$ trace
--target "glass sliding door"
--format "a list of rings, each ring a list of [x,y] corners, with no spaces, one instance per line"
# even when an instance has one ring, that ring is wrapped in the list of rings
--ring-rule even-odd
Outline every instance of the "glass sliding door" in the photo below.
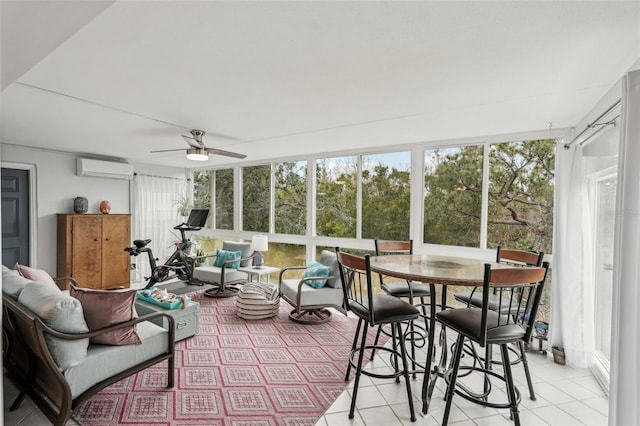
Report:
[[[611,346],[612,287],[613,279],[613,256],[616,196],[616,178],[615,173],[592,181],[592,189],[595,203],[594,234],[595,239],[593,248],[594,264],[594,360],[592,368],[596,376],[602,383],[604,388],[608,389]]]

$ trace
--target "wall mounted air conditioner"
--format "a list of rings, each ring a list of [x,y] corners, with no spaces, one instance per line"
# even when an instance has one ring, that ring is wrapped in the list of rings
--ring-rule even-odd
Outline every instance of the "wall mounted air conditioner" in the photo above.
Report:
[[[131,179],[133,175],[133,166],[129,164],[125,163],[114,162],[81,158],[77,158],[77,176],[86,176],[107,178],[120,179]]]

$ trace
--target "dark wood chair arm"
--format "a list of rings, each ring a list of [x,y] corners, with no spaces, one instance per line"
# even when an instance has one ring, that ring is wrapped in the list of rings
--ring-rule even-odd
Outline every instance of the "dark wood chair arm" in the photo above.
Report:
[[[68,286],[67,282],[73,284],[74,286],[78,286],[77,280],[75,278],[68,276],[64,276],[66,277],[59,277],[53,278],[54,282],[58,285],[59,288],[63,290],[67,290]]]
[[[166,317],[169,324],[168,328],[171,333],[175,333],[175,319],[169,314],[162,312],[154,312],[149,314],[141,316],[137,318],[92,331],[84,333],[70,333],[60,332],[49,327],[43,324],[43,332],[55,337],[66,340],[77,340],[87,338],[95,337],[106,333],[112,331],[127,327],[162,316]]]

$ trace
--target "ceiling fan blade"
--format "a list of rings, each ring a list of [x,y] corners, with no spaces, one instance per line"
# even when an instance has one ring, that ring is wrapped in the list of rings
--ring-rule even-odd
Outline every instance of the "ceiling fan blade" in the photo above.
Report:
[[[209,148],[207,147],[206,149],[209,153],[218,155],[225,156],[242,159],[246,158],[246,155],[228,151],[218,149],[214,148]]]
[[[210,131],[205,134],[210,138],[228,141],[240,141],[243,139],[223,133],[211,132]]]
[[[204,147],[203,144],[202,144],[194,138],[190,136],[182,135],[182,136],[187,143],[192,147],[197,148],[202,148]]]
[[[150,153],[170,152],[183,151],[185,151],[186,150],[182,148],[180,149],[176,149],[162,150],[158,150],[150,151]]]

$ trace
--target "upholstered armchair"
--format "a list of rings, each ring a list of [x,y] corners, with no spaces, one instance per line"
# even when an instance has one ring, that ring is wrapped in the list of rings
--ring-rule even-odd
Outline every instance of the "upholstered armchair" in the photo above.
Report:
[[[210,266],[199,266],[194,269],[191,281],[196,284],[210,284],[214,286],[204,292],[206,296],[219,298],[235,296],[238,292],[238,288],[235,284],[246,282],[248,277],[246,273],[238,270],[239,267],[246,267],[250,266],[254,255],[250,242],[240,242],[224,241],[221,251],[220,248],[215,255],[206,257],[214,257],[214,264]]]
[[[339,273],[336,253],[324,249],[321,254],[319,261],[306,266],[296,266],[286,267],[281,270],[279,277],[280,297],[294,308],[288,316],[293,321],[305,324],[320,324],[328,322],[333,314],[328,308],[335,308],[346,315],[341,279]],[[285,278],[285,274],[292,275],[290,271],[304,271],[302,278]]]

